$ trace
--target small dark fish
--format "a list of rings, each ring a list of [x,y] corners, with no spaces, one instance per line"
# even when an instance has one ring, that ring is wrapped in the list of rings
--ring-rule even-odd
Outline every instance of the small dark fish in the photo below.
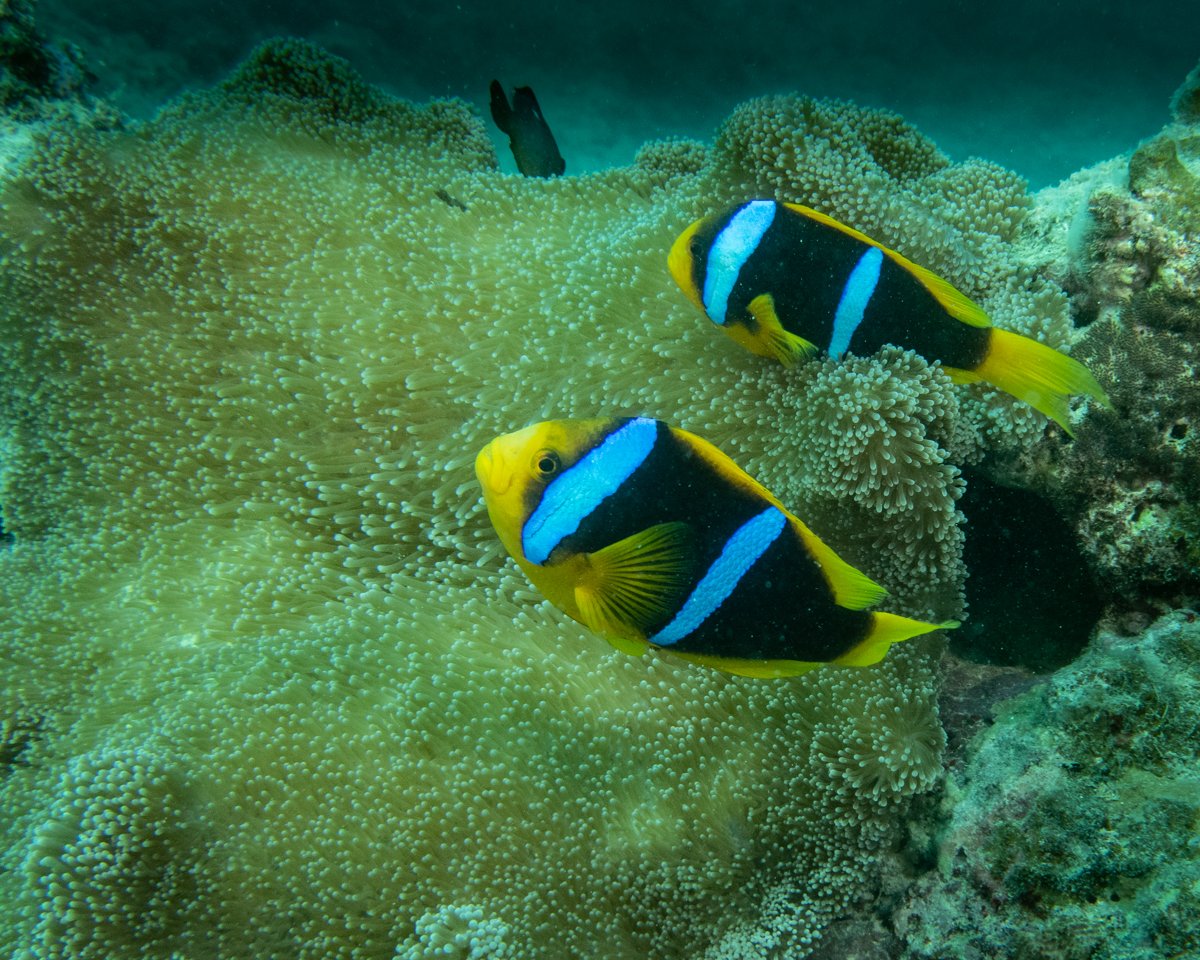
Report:
[[[565,169],[565,162],[559,151],[554,137],[541,111],[534,93],[530,87],[515,87],[511,106],[499,81],[493,80],[490,85],[490,106],[493,119],[499,129],[508,135],[511,149],[519,171],[526,176],[546,177],[563,175]]]
[[[467,205],[453,196],[443,189],[439,189],[435,191],[435,197],[447,205],[466,212],[468,209]]]

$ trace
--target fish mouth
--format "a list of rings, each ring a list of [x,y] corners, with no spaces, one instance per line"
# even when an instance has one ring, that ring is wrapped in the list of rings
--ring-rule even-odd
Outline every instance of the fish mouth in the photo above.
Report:
[[[496,442],[492,441],[483,448],[477,456],[475,463],[475,471],[478,479],[485,492],[496,495],[502,495],[511,487],[514,477],[513,472],[507,465],[496,446]]]

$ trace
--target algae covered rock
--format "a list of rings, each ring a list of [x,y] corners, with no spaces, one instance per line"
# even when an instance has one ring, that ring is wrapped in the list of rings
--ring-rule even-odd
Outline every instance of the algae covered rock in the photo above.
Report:
[[[1200,727],[1200,621],[1192,610],[1167,615],[1133,637],[1101,632],[1085,655],[1044,684],[1010,702],[994,726],[977,739],[965,770],[952,777],[946,801],[950,819],[939,841],[937,870],[915,886],[897,917],[897,930],[907,943],[906,958],[1044,958],[1056,960],[1137,960],[1189,955],[1200,940],[1200,846],[1194,828],[1200,813],[1200,770],[1197,766],[1196,732]]]
[[[1118,607],[1172,606],[1193,601],[1200,586],[1200,410],[1200,219],[1200,127],[1192,114],[1178,106],[1195,86],[1195,71],[1176,96],[1175,120],[1124,158],[1102,164],[1039,196],[1030,220],[1024,259],[1070,292],[1073,309],[1083,326],[1073,352],[1105,384],[1115,409],[1095,411],[1081,424],[1072,445],[1047,441],[1016,450],[998,471],[1010,481],[1046,492],[1077,530],[1077,539],[1101,585]]]

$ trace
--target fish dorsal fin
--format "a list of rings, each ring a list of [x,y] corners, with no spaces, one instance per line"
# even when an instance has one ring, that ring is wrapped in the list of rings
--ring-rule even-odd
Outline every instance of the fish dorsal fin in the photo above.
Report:
[[[584,623],[610,640],[643,641],[650,627],[674,614],[685,596],[693,566],[692,530],[685,522],[670,522],[656,525],[588,555],[588,569],[575,589],[575,599]],[[613,642],[620,650],[626,647]]]
[[[894,253],[878,242],[857,230],[835,219],[812,208],[803,205],[792,203],[784,203],[783,206],[790,210],[824,225],[828,226],[854,238],[865,244],[879,248],[885,254],[890,255]]]
[[[755,297],[746,308],[755,320],[761,332],[760,341],[769,353],[786,366],[790,366],[799,360],[814,355],[818,350],[817,346],[803,338],[784,329],[776,311],[773,296],[768,293]]]
[[[860,610],[879,602],[887,595],[887,590],[845,561],[799,520],[791,518],[808,551],[821,568],[834,595],[835,603],[847,609]]]
[[[885,250],[886,254],[894,261],[914,275],[948,313],[956,319],[968,325],[979,328],[988,328],[993,325],[986,312],[958,289],[941,277],[894,252]]]
[[[902,255],[857,230],[811,208],[799,204],[785,203],[784,207],[854,238],[865,244],[878,248],[888,258],[913,275],[951,316],[971,326],[983,328],[992,327],[991,322],[985,311],[950,283],[931,271],[918,265]]]
[[[746,491],[777,508],[787,516],[791,517],[784,505],[767,489],[739,466],[727,455],[708,440],[680,428],[671,427],[671,432],[688,446],[693,452],[718,473],[722,480],[740,490]]]
[[[544,122],[538,101],[531,86],[516,87],[513,92],[512,105],[513,113],[519,116],[524,115],[532,115],[540,122]]]

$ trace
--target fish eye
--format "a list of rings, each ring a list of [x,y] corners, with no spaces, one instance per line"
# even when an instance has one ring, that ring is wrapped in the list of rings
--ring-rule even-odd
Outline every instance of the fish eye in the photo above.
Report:
[[[536,472],[543,477],[548,477],[558,472],[561,466],[561,461],[558,455],[552,450],[542,450],[537,453],[534,458],[534,467]]]

